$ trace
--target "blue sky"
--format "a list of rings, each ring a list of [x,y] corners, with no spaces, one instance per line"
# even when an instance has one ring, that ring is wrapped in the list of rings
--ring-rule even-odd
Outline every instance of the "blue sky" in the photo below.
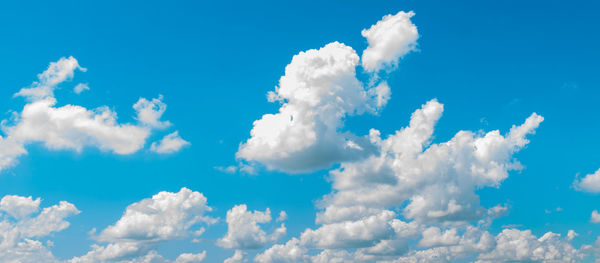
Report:
[[[460,221],[423,219],[404,210],[420,190],[383,207],[357,204],[395,212],[393,218],[417,224],[416,234],[406,237],[360,239],[355,242],[373,245],[384,240],[406,240],[408,252],[372,256],[365,261],[407,259],[418,251],[439,252],[460,244],[443,242],[429,246],[421,244],[426,229],[435,228],[462,236],[469,225],[490,234],[497,244],[504,230],[530,231],[537,239],[550,231],[561,235],[557,244],[573,246],[578,256],[574,261],[590,261],[599,248],[593,245],[600,232],[591,218],[592,211],[599,209],[600,175],[592,175],[599,169],[597,103],[600,85],[597,4],[590,1],[456,1],[305,1],[217,2],[80,1],[36,2],[23,1],[0,3],[0,58],[0,110],[5,121],[0,142],[0,155],[9,156],[11,134],[28,151],[0,169],[0,196],[14,195],[41,199],[40,210],[66,200],[81,211],[64,218],[69,226],[44,235],[20,237],[42,241],[58,261],[86,255],[93,243],[103,246],[132,242],[139,246],[134,253],[118,260],[131,260],[156,250],[166,260],[173,260],[183,253],[206,253],[205,262],[221,262],[239,250],[249,262],[274,245],[298,238],[308,258],[325,251],[355,253],[348,256],[357,261],[368,246],[322,245],[301,239],[307,228],[316,231],[335,224],[359,222],[361,218],[325,223],[315,222],[318,213],[341,204],[322,200],[326,195],[344,192],[334,186],[350,175],[333,176],[342,164],[355,165],[382,152],[381,145],[367,141],[370,128],[379,129],[382,139],[409,125],[412,113],[434,98],[443,105],[443,112],[423,150],[450,140],[461,130],[472,131],[475,139],[495,130],[507,138],[512,125],[520,125],[534,112],[544,117],[534,134],[527,135],[528,144],[510,146],[504,164],[519,160],[523,169],[509,170],[506,178],[480,184],[457,182],[459,190],[475,194],[480,201],[455,199],[460,204],[475,204],[486,210],[500,204],[507,211],[496,217],[479,216]],[[268,102],[268,92],[275,91],[293,57],[303,51],[319,49],[336,40],[353,49],[357,56],[356,77],[364,91],[386,82],[391,91],[391,98],[371,112],[354,105],[318,102],[351,109],[338,112],[340,125],[324,122],[330,133],[317,133],[318,141],[311,145],[304,132],[281,135],[288,139],[298,136],[300,146],[326,153],[324,157],[291,150],[281,143],[267,149],[258,144],[245,155],[239,153],[252,136],[253,123],[266,114],[276,114],[282,105],[299,98],[281,93],[282,101]],[[47,127],[28,126],[41,135],[25,135],[24,129],[11,132],[25,117],[14,119],[26,106],[41,99],[14,95],[20,90],[46,85],[37,75],[47,70],[50,63],[71,57],[86,71],[74,69],[74,75],[51,87],[56,108],[75,104],[90,110],[103,106],[116,115],[117,125],[131,124],[136,131],[149,133],[135,149],[121,154],[118,147],[79,130],[73,133],[67,128],[57,131],[82,147],[47,146],[57,138],[45,137]],[[183,186],[204,195],[212,212],[199,203],[197,208],[214,221],[197,223],[207,230],[196,238],[188,228],[154,242],[109,233],[128,206],[163,191],[178,193]],[[407,21],[418,29],[418,40],[406,40],[391,47],[406,46],[404,52],[388,55],[391,62],[371,71],[361,66],[363,51],[374,44],[360,34],[386,16],[403,11],[416,14]],[[248,206],[247,220],[254,221],[269,207],[272,219],[260,224],[258,230],[237,229],[227,221],[228,212],[241,203]],[[491,245],[486,251],[472,251],[448,260],[545,261],[537,257],[511,258]],[[153,121],[169,121],[163,128],[146,120],[131,106],[144,97],[155,107],[164,102],[168,108]],[[150,147],[175,131],[185,142],[173,152],[157,153]],[[300,121],[326,120],[333,115],[297,104]],[[255,246],[220,242],[229,231],[234,238],[237,231],[257,234],[247,241]],[[369,144],[374,150],[337,152],[338,141]],[[1,219],[16,225],[27,219],[13,217],[6,207]],[[342,84],[338,96],[349,100],[353,98],[349,87]],[[72,89],[81,82],[90,87],[77,95]],[[300,173],[279,162],[288,162],[302,166]],[[285,223],[285,235],[277,236],[275,230]],[[301,165],[306,161],[325,162],[320,166]],[[445,209],[451,209],[445,196],[439,201]],[[286,212],[287,220],[276,221],[281,210]],[[573,238],[566,237],[570,229],[579,234]],[[125,132],[127,139],[140,136]],[[9,259],[10,249],[0,253]],[[531,246],[548,247],[541,241]],[[291,151],[291,159],[280,157]],[[252,166],[251,174],[241,170]]]

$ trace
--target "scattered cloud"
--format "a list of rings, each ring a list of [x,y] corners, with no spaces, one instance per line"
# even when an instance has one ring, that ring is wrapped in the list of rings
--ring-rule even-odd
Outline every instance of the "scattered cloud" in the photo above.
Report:
[[[29,102],[24,106],[22,112],[15,112],[12,119],[2,121],[1,126],[4,136],[0,136],[0,171],[15,164],[19,156],[27,154],[26,145],[34,143],[41,143],[49,150],[73,150],[80,153],[85,147],[92,147],[118,154],[131,154],[143,148],[153,129],[171,126],[170,122],[159,120],[166,109],[166,104],[162,102],[162,95],[149,101],[141,97],[134,106],[139,124],[121,123],[117,122],[117,114],[106,106],[90,109],[76,105],[57,106],[57,100],[54,96],[54,91],[59,84],[72,78],[75,70],[86,71],[74,57],[68,57],[51,63],[47,70],[38,75],[38,81],[34,82],[30,87],[22,89],[14,95],[26,97]],[[176,132],[167,136],[158,144],[151,148],[156,152],[163,153],[176,151],[188,143],[179,137]],[[76,85],[75,91],[86,88],[87,84]]]
[[[600,223],[600,214],[597,210],[593,210],[591,214],[590,222],[595,223]]]
[[[595,173],[584,176],[584,178],[580,179],[576,178],[573,184],[575,189],[579,191],[582,191],[592,193],[600,193],[600,169],[595,172]]]
[[[190,143],[179,136],[178,131],[169,134],[164,137],[158,142],[153,142],[151,145],[150,150],[156,153],[163,154],[169,154],[177,152],[187,145],[190,145]]]
[[[410,18],[414,16],[413,12],[405,12],[401,11],[394,15],[386,15],[379,21],[368,29],[364,29],[360,34],[367,39],[369,46],[363,51],[362,60],[362,67],[368,71],[373,72],[381,69],[387,66],[394,66],[398,63],[398,59],[410,52],[416,49],[419,34],[415,25],[411,22]]]
[[[44,245],[39,239],[47,238],[52,234],[64,230],[70,225],[66,218],[79,214],[80,212],[74,205],[65,201],[58,202],[59,204],[44,208],[38,213],[41,200],[40,198],[25,197],[13,195],[6,195],[0,201],[0,258],[5,262],[59,262],[48,249],[52,244],[51,240]]]
[[[90,89],[87,83],[80,83],[76,85],[73,90],[76,94],[81,94],[82,92]]]
[[[56,62],[51,62],[47,70],[42,73],[38,74],[38,81],[33,82],[30,87],[22,89],[14,95],[24,97],[30,101],[34,101],[54,97],[54,91],[59,84],[73,78],[75,69],[85,72],[85,68],[81,67],[76,59],[71,56],[67,58],[63,57]]]

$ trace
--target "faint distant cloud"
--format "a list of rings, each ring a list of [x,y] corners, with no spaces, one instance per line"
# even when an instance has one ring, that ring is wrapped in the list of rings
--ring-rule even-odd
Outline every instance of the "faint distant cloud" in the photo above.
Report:
[[[83,93],[82,92],[90,89],[87,83],[80,83],[74,87],[73,91],[77,94]]]

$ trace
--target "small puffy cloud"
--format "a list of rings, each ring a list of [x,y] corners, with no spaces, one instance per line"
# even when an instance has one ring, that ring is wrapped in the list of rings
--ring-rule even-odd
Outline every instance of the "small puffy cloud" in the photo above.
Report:
[[[591,214],[590,222],[595,223],[600,223],[600,214],[597,210],[593,210]]]
[[[179,255],[174,262],[175,263],[192,263],[199,262],[203,261],[206,257],[206,251],[204,251],[201,253],[194,254],[190,253],[184,253]]]
[[[412,23],[410,19],[415,14],[412,12],[405,12],[401,11],[394,15],[386,15],[379,21],[368,29],[364,29],[361,33],[367,40],[369,45],[364,51],[362,57],[362,67],[366,70],[372,72],[379,70],[387,66],[393,66],[397,64],[399,58],[416,49],[417,41],[419,35],[416,26]]]
[[[56,62],[51,62],[47,70],[39,74],[38,75],[38,81],[34,82],[31,87],[23,88],[14,95],[19,96],[26,97],[28,100],[33,101],[50,97],[54,97],[54,90],[57,85],[72,78],[76,69],[86,72],[86,69],[80,66],[77,60],[71,56],[67,58],[61,58]]]
[[[158,142],[153,142],[151,145],[150,150],[157,153],[162,154],[169,154],[177,152],[182,148],[191,144],[179,136],[178,131],[169,134],[164,137]]]
[[[600,169],[598,169],[595,173],[586,175],[584,178],[580,179],[581,180],[576,179],[574,183],[574,186],[576,190],[583,191],[591,193],[600,193]]]
[[[580,235],[573,230],[568,230],[567,236],[567,240],[571,241],[572,240],[577,236]]]
[[[2,198],[0,202],[0,257],[3,262],[58,262],[47,247],[40,241],[36,238],[45,238],[53,233],[62,231],[68,227],[69,223],[64,219],[78,214],[79,210],[72,204],[64,201],[59,202],[59,204],[43,208],[41,212],[37,213],[39,211],[40,199],[34,199],[30,197],[25,197],[9,195]],[[49,239],[47,244],[53,244]]]
[[[87,83],[80,83],[76,85],[73,90],[76,94],[78,94],[82,93],[82,92],[90,89]]]
[[[168,121],[160,121],[160,119],[166,110],[166,104],[162,102],[163,96],[159,94],[159,97],[148,100],[144,98],[140,98],[133,106],[134,109],[137,113],[137,120],[142,123],[149,126],[157,128],[162,128],[170,126],[172,124]]]
[[[288,216],[286,212],[285,211],[281,211],[279,215],[276,220],[276,222],[281,222],[286,220]]]
[[[268,207],[265,212],[259,211],[248,211],[246,204],[235,206],[227,212],[226,220],[228,225],[228,231],[226,235],[217,241],[217,245],[224,248],[241,250],[261,248],[268,243],[277,241],[281,236],[285,235],[286,231],[285,225],[283,224],[278,228],[274,230],[272,234],[267,234],[258,224],[270,223],[272,219]]]

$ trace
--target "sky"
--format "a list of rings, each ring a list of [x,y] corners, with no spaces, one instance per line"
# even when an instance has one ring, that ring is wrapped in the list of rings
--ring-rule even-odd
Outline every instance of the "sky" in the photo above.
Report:
[[[594,262],[600,259],[600,149],[597,100],[600,96],[600,37],[597,33],[599,4],[591,1],[333,1],[50,1],[7,1],[0,3],[0,184],[0,262],[561,262]]]

